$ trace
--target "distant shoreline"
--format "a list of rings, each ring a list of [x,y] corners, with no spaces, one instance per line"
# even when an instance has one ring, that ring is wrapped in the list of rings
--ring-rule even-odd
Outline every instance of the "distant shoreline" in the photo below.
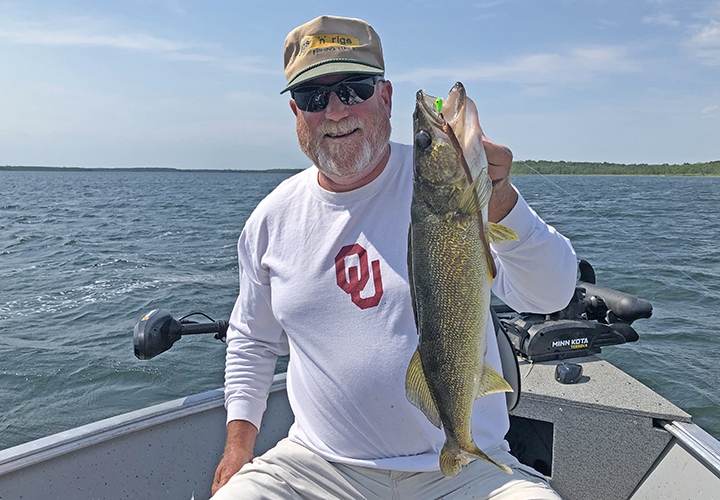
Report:
[[[49,171],[72,172],[196,172],[219,173],[298,173],[304,169],[268,169],[260,170],[238,169],[184,169],[168,167],[61,167],[39,166],[9,166],[0,166],[0,171]]]
[[[720,160],[706,163],[662,164],[622,164],[602,162],[575,162],[535,160],[528,160],[524,161],[514,161],[511,171],[511,175],[591,175],[614,176],[700,176],[715,177],[720,176]]]
[[[720,176],[720,160],[706,163],[662,164],[622,164],[602,162],[575,162],[537,160],[513,161],[511,175],[560,175],[625,176],[697,176],[716,177]],[[43,166],[7,166],[0,166],[0,171],[22,171],[83,172],[193,172],[216,173],[268,173],[295,174],[304,169],[275,169],[253,170],[229,169],[185,169],[166,167],[55,167]]]

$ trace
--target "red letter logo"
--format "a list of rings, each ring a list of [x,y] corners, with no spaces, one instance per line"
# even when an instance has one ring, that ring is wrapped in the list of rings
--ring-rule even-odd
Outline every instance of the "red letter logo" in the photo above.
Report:
[[[377,260],[371,262],[373,280],[375,291],[373,297],[361,298],[359,293],[364,289],[370,278],[367,253],[365,249],[358,244],[344,246],[339,252],[335,258],[335,262],[337,282],[338,286],[344,291],[351,296],[352,302],[362,309],[378,306],[383,290],[380,268],[380,262]],[[359,262],[359,266],[346,267],[345,258],[353,255],[357,255]]]

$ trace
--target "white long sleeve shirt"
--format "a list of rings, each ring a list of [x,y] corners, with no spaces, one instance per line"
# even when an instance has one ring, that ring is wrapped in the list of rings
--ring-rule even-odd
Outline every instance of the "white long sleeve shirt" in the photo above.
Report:
[[[284,181],[260,203],[247,221],[239,240],[240,292],[228,328],[225,394],[228,420],[245,419],[260,427],[277,355],[290,354],[287,376],[287,394],[296,419],[288,436],[329,461],[404,471],[438,470],[438,455],[446,436],[405,398],[405,375],[418,341],[409,292],[407,268],[407,241],[412,191],[412,147],[393,143],[387,166],[376,180],[356,190],[342,193],[327,192],[318,185],[318,170],[314,166]],[[515,207],[501,223],[517,232],[520,240],[492,245],[498,271],[492,291],[512,308],[523,312],[550,313],[561,309],[570,301],[576,281],[576,258],[568,240],[544,223],[520,197]],[[476,400],[473,415],[473,439],[485,452],[504,445],[509,422],[504,394],[492,394]],[[501,373],[496,338],[490,321],[486,360]]]

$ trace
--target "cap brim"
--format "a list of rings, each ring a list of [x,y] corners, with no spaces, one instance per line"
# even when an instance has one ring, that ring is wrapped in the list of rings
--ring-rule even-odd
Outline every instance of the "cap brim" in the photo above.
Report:
[[[282,94],[295,88],[313,79],[329,75],[349,73],[375,75],[384,75],[384,70],[380,67],[359,61],[349,60],[346,59],[341,61],[334,60],[325,61],[321,64],[309,68],[297,74],[286,86],[280,93]]]

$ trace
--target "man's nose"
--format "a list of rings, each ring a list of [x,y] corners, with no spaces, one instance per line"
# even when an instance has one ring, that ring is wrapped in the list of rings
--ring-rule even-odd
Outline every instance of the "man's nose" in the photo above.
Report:
[[[325,110],[326,118],[330,120],[337,121],[348,116],[348,111],[346,105],[342,103],[335,92],[331,92],[328,100],[328,104]]]

